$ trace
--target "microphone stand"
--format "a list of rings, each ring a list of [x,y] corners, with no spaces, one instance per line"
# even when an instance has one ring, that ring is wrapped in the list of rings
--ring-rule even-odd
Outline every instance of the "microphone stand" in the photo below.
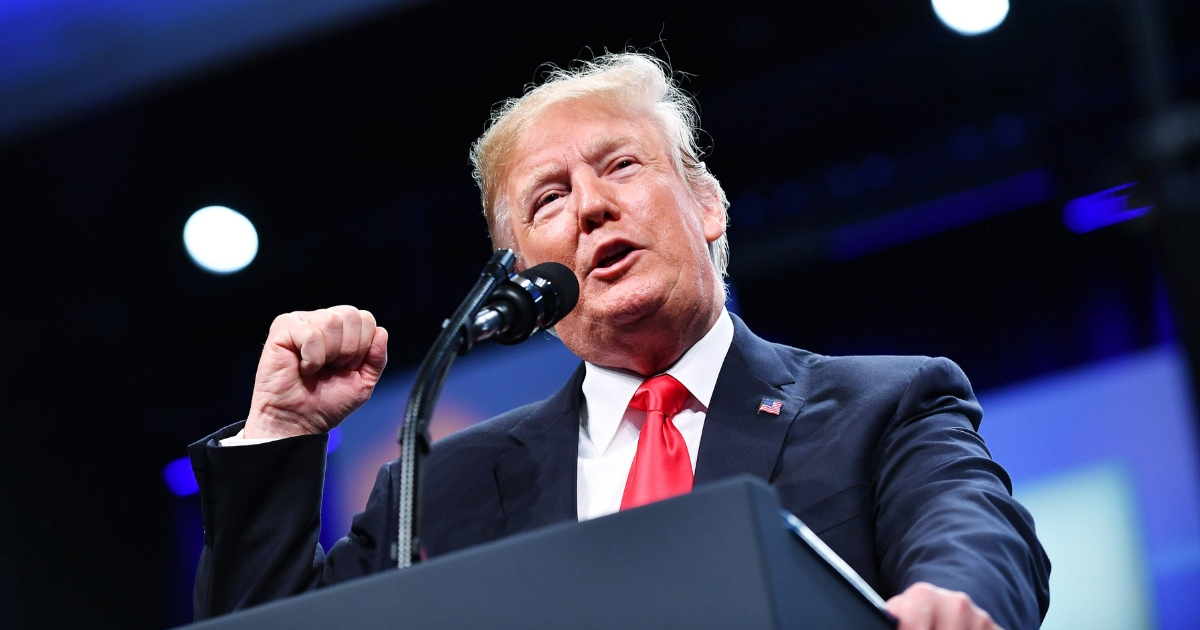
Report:
[[[475,285],[451,317],[443,322],[442,330],[422,362],[407,404],[404,421],[397,437],[401,445],[398,534],[395,556],[398,568],[403,569],[420,560],[419,524],[421,475],[422,463],[429,450],[430,442],[428,428],[433,410],[451,366],[458,355],[465,355],[473,347],[474,339],[471,328],[476,316],[493,292],[512,272],[515,256],[511,250],[501,249],[493,254]]]

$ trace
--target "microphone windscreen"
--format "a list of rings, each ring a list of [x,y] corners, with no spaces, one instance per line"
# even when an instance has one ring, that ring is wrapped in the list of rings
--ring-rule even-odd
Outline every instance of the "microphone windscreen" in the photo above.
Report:
[[[561,320],[576,306],[579,295],[579,285],[575,274],[563,264],[555,262],[546,262],[533,267],[520,274],[528,278],[540,277],[549,282],[554,288],[557,294],[559,306],[553,318],[554,322]]]

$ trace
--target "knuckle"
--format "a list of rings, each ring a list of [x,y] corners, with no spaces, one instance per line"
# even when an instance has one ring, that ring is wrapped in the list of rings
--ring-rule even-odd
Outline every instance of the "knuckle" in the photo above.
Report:
[[[314,313],[312,323],[319,327],[327,330],[341,327],[342,323],[341,317],[336,313],[328,309],[322,309]]]
[[[272,321],[270,328],[271,331],[287,328],[299,320],[295,312],[290,312],[277,315]]]
[[[294,337],[301,344],[306,345],[311,343],[323,341],[320,331],[317,327],[311,324],[304,324],[295,328]]]
[[[332,307],[326,309],[348,320],[357,319],[358,317],[358,309],[352,306],[346,305],[340,305]]]

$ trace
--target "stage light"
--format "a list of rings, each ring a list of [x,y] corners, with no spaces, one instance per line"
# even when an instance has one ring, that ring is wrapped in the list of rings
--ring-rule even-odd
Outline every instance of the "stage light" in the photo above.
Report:
[[[162,471],[162,477],[170,491],[177,496],[188,496],[196,493],[200,490],[193,471],[190,458],[184,457],[172,461],[165,465]],[[336,427],[328,433],[327,453],[332,453],[337,449],[342,440],[342,433],[340,427]]]
[[[949,28],[963,35],[972,36],[989,32],[1001,24],[1007,16],[1009,9],[1009,0],[932,0],[933,9],[940,20]]]
[[[854,259],[868,254],[982,221],[991,217],[1044,203],[1054,198],[1054,180],[1049,170],[1038,169],[1005,179],[840,227],[830,232],[827,237],[827,251],[833,259],[842,261]]]
[[[188,496],[199,491],[198,484],[194,475],[190,459],[186,457],[169,462],[162,471],[163,478],[171,492],[177,496]]]
[[[1111,225],[1136,218],[1149,213],[1153,206],[1133,208],[1128,207],[1130,194],[1122,192],[1134,186],[1137,182],[1132,182],[1070,201],[1065,207],[1062,215],[1064,224],[1073,232],[1082,234]]]
[[[253,224],[243,215],[229,208],[221,206],[208,206],[193,213],[184,226],[183,237],[186,250],[196,264],[207,271],[218,274],[229,274],[243,269],[255,258],[258,248],[258,236]]]

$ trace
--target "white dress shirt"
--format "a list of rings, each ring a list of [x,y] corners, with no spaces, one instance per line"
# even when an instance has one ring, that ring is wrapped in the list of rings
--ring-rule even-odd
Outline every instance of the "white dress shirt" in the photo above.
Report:
[[[577,507],[579,520],[587,520],[619,511],[626,481],[633,461],[646,412],[628,408],[629,402],[644,379],[640,376],[585,363],[586,372],[582,387],[585,400],[580,412]],[[674,364],[665,371],[685,386],[691,395],[685,407],[672,420],[683,436],[694,473],[705,418],[715,384],[734,335],[734,327],[728,312],[723,310],[716,324]],[[260,444],[277,438],[245,438],[240,430],[236,435],[220,440],[220,446],[238,446]]]
[[[582,387],[585,400],[580,412],[577,506],[579,521],[587,520],[619,511],[627,478],[635,456],[640,431],[646,417],[646,412],[627,408],[633,395],[645,379],[638,375],[604,368],[586,362],[586,372]],[[705,418],[717,378],[733,338],[735,326],[724,309],[714,327],[665,372],[683,384],[691,395],[684,408],[673,419],[673,423],[683,436],[694,472]]]

